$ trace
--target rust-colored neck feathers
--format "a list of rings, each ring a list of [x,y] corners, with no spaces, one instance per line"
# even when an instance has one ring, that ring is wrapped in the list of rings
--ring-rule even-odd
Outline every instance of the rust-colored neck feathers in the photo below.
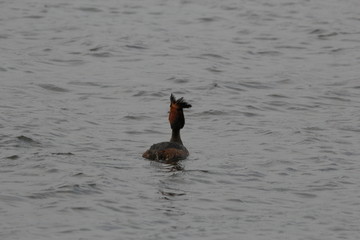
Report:
[[[172,136],[170,142],[175,142],[181,144],[182,144],[182,142],[180,136],[180,129],[184,128],[185,122],[184,114],[183,112],[183,108],[189,108],[192,106],[186,102],[185,102],[183,98],[179,98],[177,101],[172,93],[170,99],[170,100],[170,105],[169,120],[172,130]]]

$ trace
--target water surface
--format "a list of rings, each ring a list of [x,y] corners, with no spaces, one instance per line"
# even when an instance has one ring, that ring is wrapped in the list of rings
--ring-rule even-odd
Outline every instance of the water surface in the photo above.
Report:
[[[1,78],[0,99],[0,230],[0,239],[244,239],[357,239],[360,234],[360,176],[360,121],[360,60],[359,1],[298,1],[290,0],[268,1],[190,1],[141,0],[137,1],[63,1],[52,2],[36,0],[30,2],[0,1],[0,74]],[[190,152],[190,157],[176,165],[167,165],[142,159],[141,154],[154,143],[169,140],[170,132],[167,116],[170,92],[186,99],[194,107],[185,111],[186,125],[182,132],[182,140]]]

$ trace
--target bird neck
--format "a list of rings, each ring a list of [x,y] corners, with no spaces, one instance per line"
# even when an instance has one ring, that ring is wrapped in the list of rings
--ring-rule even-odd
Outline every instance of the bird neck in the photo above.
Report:
[[[183,145],[182,141],[180,137],[180,129],[172,129],[172,134],[170,142],[178,143],[179,144]]]

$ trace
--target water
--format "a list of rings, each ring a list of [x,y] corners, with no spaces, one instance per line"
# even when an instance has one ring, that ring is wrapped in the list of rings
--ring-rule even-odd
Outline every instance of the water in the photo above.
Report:
[[[360,235],[360,162],[360,89],[359,68],[360,60],[359,1],[301,1],[290,0],[254,1],[167,1],[163,0],[115,1],[0,1],[0,74],[1,78],[0,101],[0,230],[0,239],[254,239],[358,239]],[[141,154],[154,143],[171,138],[167,115],[170,92],[186,99],[194,107],[185,111],[186,125],[182,132],[183,141],[190,152],[190,157],[176,165],[166,165],[142,159]]]

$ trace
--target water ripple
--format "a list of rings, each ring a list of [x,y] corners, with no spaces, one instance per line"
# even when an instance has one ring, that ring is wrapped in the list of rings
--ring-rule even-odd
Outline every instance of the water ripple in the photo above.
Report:
[[[60,186],[45,190],[46,191],[32,193],[31,195],[27,196],[28,197],[34,199],[58,198],[65,198],[72,195],[84,195],[101,194],[102,190],[94,183],[89,183],[85,184],[68,184],[60,185]]]
[[[58,92],[68,92],[70,91],[64,88],[60,87],[59,87],[55,85],[51,84],[39,84],[37,85],[44,89],[51,91]]]

